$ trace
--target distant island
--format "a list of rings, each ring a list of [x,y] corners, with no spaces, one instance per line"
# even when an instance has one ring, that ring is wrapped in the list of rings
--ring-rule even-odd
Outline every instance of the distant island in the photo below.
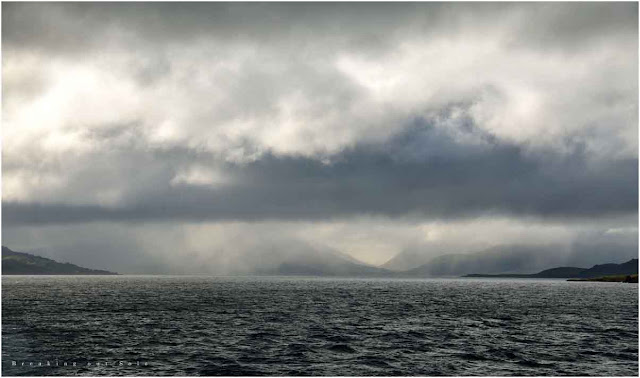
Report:
[[[566,267],[560,267],[548,269],[542,271],[534,274],[469,274],[462,277],[489,278],[568,278],[576,280],[592,281],[625,282],[626,277],[636,275],[636,283],[638,272],[638,259],[633,259],[621,264],[613,264],[615,263],[595,265],[590,268]]]
[[[50,259],[26,253],[12,251],[9,247],[2,246],[2,275],[117,275],[118,273],[111,272],[103,270],[95,270],[82,267],[69,263],[60,263]]]

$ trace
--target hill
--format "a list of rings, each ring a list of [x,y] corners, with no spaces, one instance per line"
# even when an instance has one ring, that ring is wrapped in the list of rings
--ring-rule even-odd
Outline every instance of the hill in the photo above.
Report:
[[[305,248],[301,247],[292,252],[278,256],[269,256],[271,260],[270,266],[264,266],[256,267],[253,273],[263,275],[298,275],[321,276],[335,276],[356,277],[361,276],[365,277],[376,276],[393,276],[393,272],[388,270],[368,265],[342,253],[329,249],[318,250],[313,248]]]
[[[69,263],[60,263],[50,259],[26,253],[12,251],[8,247],[2,246],[2,275],[116,275],[117,273],[101,270],[97,270],[85,268]]]
[[[584,271],[579,274],[579,277],[584,278],[592,278],[613,275],[629,275],[638,274],[638,259],[632,259],[622,264],[607,264],[595,265],[591,268]]]
[[[624,263],[620,264],[611,263],[607,264],[595,265],[590,268],[564,267],[552,268],[533,274],[470,274],[464,276],[466,277],[503,278],[571,278],[590,279],[599,278],[605,276],[624,276],[638,274],[638,259],[632,259]]]
[[[494,274],[505,273],[516,274],[527,273],[537,269],[541,269],[550,264],[562,263],[557,252],[554,248],[545,246],[506,245],[490,248],[479,252],[464,254],[449,254],[436,257],[421,265],[401,273],[402,276],[428,277],[459,276],[475,272],[480,272],[484,274]],[[382,266],[395,265],[390,262]]]
[[[405,250],[393,256],[390,260],[379,266],[381,268],[397,272],[403,272],[424,264],[434,257],[423,253],[417,250]]]
[[[261,275],[291,275],[356,277],[361,276],[392,276],[393,272],[369,265],[341,252],[322,244],[311,244],[304,241],[293,239],[282,240],[277,238],[266,237],[258,239],[238,239],[224,248],[219,248],[193,253],[183,252],[183,256],[193,256],[183,259],[185,265],[168,273],[177,274],[239,275],[244,276]]]
[[[278,275],[297,275],[320,276],[369,277],[374,276],[386,276],[390,277],[394,274],[387,270],[349,262],[345,261],[341,262],[335,262],[320,263],[300,262],[284,262],[275,269],[270,270],[258,271],[259,274]]]

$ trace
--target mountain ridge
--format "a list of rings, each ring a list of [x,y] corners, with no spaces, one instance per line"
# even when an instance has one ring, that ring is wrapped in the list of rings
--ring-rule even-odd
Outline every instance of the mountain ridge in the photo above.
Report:
[[[69,263],[61,263],[51,259],[27,253],[14,251],[5,246],[2,246],[2,275],[118,275],[118,273],[102,270],[92,269],[81,267],[77,265]]]
[[[586,279],[614,275],[629,275],[638,274],[638,259],[632,259],[628,261],[620,264],[611,263],[603,264],[597,264],[589,268],[567,267],[560,267],[547,269],[537,273],[531,274],[468,274],[462,277],[479,278],[582,278]]]
[[[541,245],[499,245],[476,252],[470,253],[462,253],[446,254],[434,257],[419,265],[399,273],[406,276],[419,277],[457,277],[479,271],[486,274],[499,274],[503,273],[516,274],[529,274],[533,270],[540,270],[550,265],[561,264],[562,262],[553,246]],[[387,262],[382,266],[388,266]]]

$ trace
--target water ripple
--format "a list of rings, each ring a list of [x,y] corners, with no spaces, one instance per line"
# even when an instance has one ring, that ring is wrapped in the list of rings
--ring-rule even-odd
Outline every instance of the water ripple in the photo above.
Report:
[[[129,376],[134,375],[315,376],[482,375],[510,376],[572,375],[629,376],[638,374],[638,285],[628,284],[573,283],[556,280],[413,280],[288,278],[142,277],[131,276],[103,277],[15,277],[3,277],[2,298],[2,375],[90,375]],[[69,366],[29,366],[29,364],[56,360]],[[11,366],[11,361],[26,362],[27,366]]]

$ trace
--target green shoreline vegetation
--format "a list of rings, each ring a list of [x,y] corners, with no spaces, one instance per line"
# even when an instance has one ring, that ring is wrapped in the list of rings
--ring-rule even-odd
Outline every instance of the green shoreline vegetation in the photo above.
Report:
[[[634,283],[638,283],[638,274],[633,275],[615,275],[605,276],[593,278],[571,278],[566,281],[579,281],[583,282],[587,281],[598,282],[615,282]]]

